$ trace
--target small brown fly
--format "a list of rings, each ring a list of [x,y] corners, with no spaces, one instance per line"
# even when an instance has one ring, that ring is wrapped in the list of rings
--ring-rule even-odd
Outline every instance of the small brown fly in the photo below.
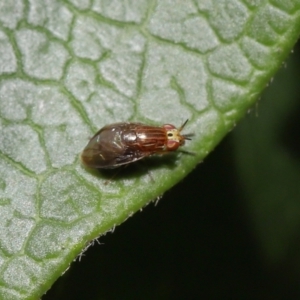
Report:
[[[187,119],[178,129],[173,125],[169,124],[165,124],[161,127],[151,126],[140,123],[128,123],[124,122],[108,125],[99,130],[91,139],[81,154],[82,163],[87,167],[99,169],[110,169],[129,164],[154,154],[165,154],[176,150],[185,143],[185,140],[190,140],[191,134],[180,134],[188,121]]]

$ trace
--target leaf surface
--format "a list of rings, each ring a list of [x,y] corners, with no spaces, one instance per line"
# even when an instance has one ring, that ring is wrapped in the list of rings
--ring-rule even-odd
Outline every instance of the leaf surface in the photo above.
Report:
[[[298,38],[300,26],[299,17],[300,2],[295,0],[249,1],[224,0],[198,1],[100,1],[75,0],[63,1],[18,0],[10,1],[0,0],[0,252],[0,299],[38,299],[66,269],[74,258],[95,238],[119,224],[152,200],[156,199],[185,176],[208,154],[254,103],[260,93],[280,66]],[[196,134],[184,149],[194,152],[194,156],[180,154],[166,158],[154,158],[145,163],[155,181],[142,169],[122,174],[109,184],[105,184],[107,177],[100,173],[84,169],[80,163],[79,154],[91,136],[104,125],[121,121],[137,121],[159,125],[165,123],[180,125],[186,118],[190,119],[186,131]]]

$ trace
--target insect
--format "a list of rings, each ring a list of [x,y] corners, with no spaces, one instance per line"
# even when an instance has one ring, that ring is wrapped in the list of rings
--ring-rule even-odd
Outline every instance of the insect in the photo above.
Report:
[[[188,121],[187,119],[178,129],[173,125],[169,124],[165,124],[160,127],[152,126],[140,123],[128,123],[124,122],[107,125],[98,131],[91,139],[81,154],[82,163],[87,167],[101,169],[111,169],[132,163],[154,154],[165,154],[176,150],[181,146],[185,144],[185,140],[190,140],[191,134],[180,134]]]

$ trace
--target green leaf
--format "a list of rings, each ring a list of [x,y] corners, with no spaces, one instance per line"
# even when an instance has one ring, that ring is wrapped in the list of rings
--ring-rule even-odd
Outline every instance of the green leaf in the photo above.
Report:
[[[0,299],[38,299],[66,269],[75,257],[95,238],[118,225],[149,202],[156,199],[185,176],[208,154],[254,103],[258,96],[291,50],[300,32],[299,8],[300,2],[295,0],[249,1],[218,0],[204,1],[164,1],[152,2],[140,0],[135,2],[111,1],[80,1],[0,0],[0,217]],[[79,154],[93,133],[106,124],[122,121],[139,121],[151,124],[172,123],[179,126],[186,118],[190,119],[186,131],[195,133],[193,140],[186,145],[185,150],[195,152],[194,156],[180,154],[166,158],[149,159],[145,164],[155,181],[145,171],[137,170],[118,176],[109,184],[105,184],[107,178],[102,174],[84,169],[80,163]]]

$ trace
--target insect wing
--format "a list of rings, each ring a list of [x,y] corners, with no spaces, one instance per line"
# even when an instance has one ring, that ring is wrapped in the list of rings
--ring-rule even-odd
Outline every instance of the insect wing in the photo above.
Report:
[[[137,153],[135,150],[133,151],[124,143],[123,138],[124,126],[126,129],[127,123],[118,123],[110,125],[104,127],[95,134],[89,142],[81,154],[81,158],[84,164],[89,167],[94,168],[104,168],[109,169],[118,167],[138,160],[143,158],[149,154],[145,153]]]

